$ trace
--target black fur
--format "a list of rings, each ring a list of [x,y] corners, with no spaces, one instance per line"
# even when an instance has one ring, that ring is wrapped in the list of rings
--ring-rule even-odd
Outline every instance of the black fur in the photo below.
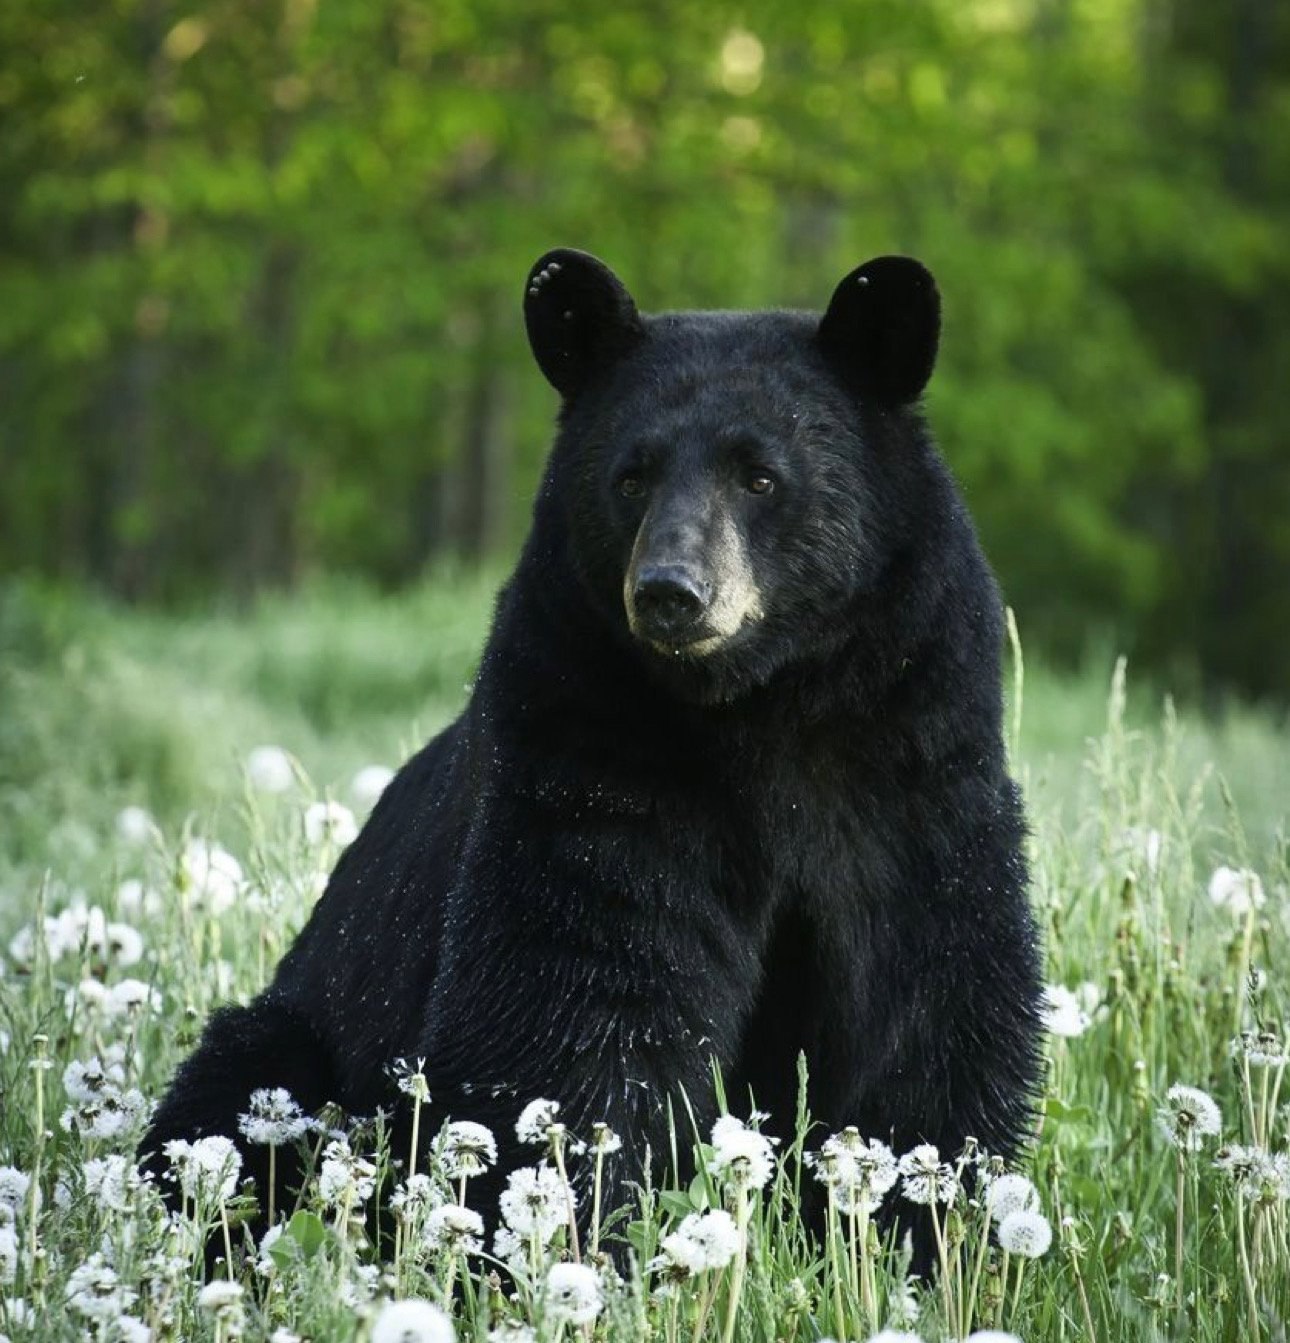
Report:
[[[666,1101],[684,1090],[704,1125],[713,1118],[712,1059],[741,1103],[750,1089],[784,1132],[792,1123],[797,1052],[809,1058],[811,1112],[831,1130],[850,1123],[905,1150],[924,1139],[953,1154],[967,1136],[1010,1156],[1024,1137],[1038,1073],[1040,955],[1027,903],[1023,813],[1001,741],[1001,601],[961,500],[914,406],[934,356],[940,316],[930,276],[915,263],[883,258],[864,301],[836,297],[825,322],[801,313],[639,315],[615,276],[579,253],[544,256],[526,285],[526,316],[539,363],[565,395],[558,434],[519,566],[501,594],[474,690],[464,713],[404,767],[338,865],[320,905],[259,1000],[217,1015],[167,1095],[144,1147],[232,1126],[253,1086],[285,1083],[309,1106],[331,1098],[355,1114],[394,1104],[390,1061],[423,1057],[433,1100],[429,1132],[444,1115],[491,1124],[514,1167],[513,1119],[528,1099],[553,1096],[575,1132],[604,1119],[626,1139],[615,1179],[633,1178],[645,1148],[667,1152]],[[716,529],[738,538],[759,589],[762,613],[706,658],[645,644],[629,630],[623,585],[637,536],[652,526],[655,548],[681,547],[702,570]],[[561,324],[566,310],[589,314],[570,347]],[[562,265],[547,288],[532,281],[553,259]],[[774,482],[770,493],[750,493],[758,472]]]

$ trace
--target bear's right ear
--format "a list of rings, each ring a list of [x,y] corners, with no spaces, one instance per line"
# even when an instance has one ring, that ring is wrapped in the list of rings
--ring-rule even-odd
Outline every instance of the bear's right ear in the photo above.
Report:
[[[534,264],[525,285],[524,312],[527,332],[535,359],[547,379],[567,401],[578,394],[594,374],[614,363],[641,338],[644,328],[632,297],[614,273],[597,258],[574,249],[558,249],[546,254]]]
[[[818,328],[817,339],[825,355],[841,377],[866,397],[885,405],[902,405],[917,399],[929,379],[936,359],[940,328],[940,299],[934,279],[928,270],[917,261],[903,256],[885,256],[873,259],[853,271],[840,283]]]

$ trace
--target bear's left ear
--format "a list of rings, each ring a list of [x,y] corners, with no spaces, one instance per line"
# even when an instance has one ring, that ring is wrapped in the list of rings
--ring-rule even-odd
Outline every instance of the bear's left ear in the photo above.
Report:
[[[577,395],[594,374],[615,362],[641,338],[644,329],[633,299],[616,275],[594,256],[572,249],[557,249],[546,254],[533,265],[525,284],[524,313],[532,353],[545,376],[567,401]]]
[[[916,399],[927,384],[935,364],[940,328],[940,299],[931,273],[914,259],[898,256],[884,256],[869,261],[849,274],[836,289],[816,335],[825,356],[840,375],[866,397],[887,405],[903,405]]]

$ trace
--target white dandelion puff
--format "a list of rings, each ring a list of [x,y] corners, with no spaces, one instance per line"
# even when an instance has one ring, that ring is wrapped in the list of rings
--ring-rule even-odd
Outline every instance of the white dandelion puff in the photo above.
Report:
[[[1157,1125],[1164,1137],[1175,1146],[1187,1151],[1199,1151],[1207,1138],[1218,1135],[1221,1129],[1221,1113],[1216,1103],[1209,1094],[1197,1088],[1182,1084],[1175,1084],[1166,1091],[1165,1103],[1157,1112]]]
[[[521,1142],[543,1145],[548,1143],[550,1130],[558,1124],[557,1115],[560,1108],[559,1102],[546,1099],[535,1099],[527,1104],[521,1112],[516,1124],[516,1134]]]
[[[947,1164],[940,1161],[938,1149],[933,1144],[920,1144],[899,1159],[898,1169],[901,1180],[901,1192],[908,1201],[921,1205],[952,1202],[957,1190],[957,1182],[953,1169]]]
[[[65,1299],[69,1310],[84,1319],[103,1322],[108,1322],[128,1310],[138,1297],[134,1291],[122,1285],[116,1272],[107,1262],[102,1254],[96,1252],[69,1274],[65,1289]]]
[[[1251,1067],[1280,1068],[1290,1062],[1290,1052],[1275,1030],[1265,1027],[1258,1031],[1244,1031],[1230,1042],[1230,1053],[1233,1058],[1248,1063]]]
[[[15,1225],[10,1221],[0,1220],[0,1285],[8,1286],[15,1282],[19,1255],[19,1250]]]
[[[0,1166],[0,1221],[12,1220],[21,1213],[26,1203],[31,1183],[30,1176],[15,1166]]]
[[[370,1337],[371,1343],[454,1343],[455,1333],[450,1317],[439,1307],[428,1301],[414,1298],[389,1303],[382,1308],[373,1325]]]
[[[867,1343],[924,1343],[921,1336],[912,1332],[894,1329],[884,1329],[868,1337]]]
[[[445,1125],[441,1150],[441,1160],[444,1172],[450,1179],[471,1178],[487,1171],[497,1161],[497,1146],[493,1133],[484,1125],[471,1121],[452,1121]]]
[[[561,1263],[553,1266],[548,1273],[544,1298],[546,1315],[553,1321],[579,1325],[592,1323],[600,1312],[603,1301],[600,1281],[595,1271],[586,1265],[570,1263]]]
[[[984,1193],[984,1205],[993,1222],[1000,1223],[1014,1212],[1037,1212],[1039,1205],[1039,1193],[1032,1181],[1024,1175],[1016,1172],[1000,1175],[990,1181]]]
[[[155,820],[145,808],[135,805],[124,807],[118,814],[115,821],[115,827],[118,838],[128,846],[138,848],[149,845],[159,833]]]
[[[426,1218],[424,1238],[427,1246],[433,1250],[454,1250],[469,1254],[479,1253],[482,1248],[484,1232],[482,1217],[475,1211],[457,1204],[444,1204],[431,1210]]]
[[[1084,1034],[1091,1023],[1091,1016],[1081,1004],[1078,994],[1065,986],[1059,984],[1046,987],[1043,1015],[1046,1028],[1052,1035],[1064,1038],[1076,1038]]]
[[[265,745],[254,748],[249,754],[246,761],[246,774],[251,786],[258,791],[269,794],[276,794],[288,791],[295,781],[295,772],[290,755],[281,747],[274,745]]]
[[[702,1270],[723,1268],[733,1260],[740,1247],[739,1231],[732,1216],[724,1210],[715,1210],[702,1214],[691,1214],[683,1220],[675,1234],[690,1241],[696,1250]]]
[[[353,813],[341,803],[331,801],[313,803],[305,811],[303,821],[306,838],[311,845],[319,847],[326,843],[337,848],[345,848],[357,838],[358,828]]]
[[[1253,910],[1262,909],[1267,902],[1260,877],[1249,869],[1235,869],[1221,865],[1213,873],[1208,884],[1208,896],[1214,907],[1225,908],[1233,917],[1242,918]]]
[[[242,1165],[241,1156],[233,1142],[222,1135],[210,1135],[190,1142],[180,1139],[170,1140],[162,1149],[170,1164],[171,1173],[178,1181],[185,1196],[204,1200],[227,1201],[235,1192]]]
[[[743,1122],[731,1116],[723,1116],[713,1125],[712,1136],[713,1156],[709,1164],[709,1171],[736,1189],[763,1189],[774,1173],[774,1160],[771,1140],[755,1130],[746,1127]]]
[[[1047,1218],[1037,1211],[1018,1210],[1010,1213],[999,1221],[997,1232],[1000,1245],[1008,1254],[1017,1254],[1027,1258],[1037,1258],[1046,1253],[1052,1243],[1052,1228]]]
[[[319,1195],[326,1207],[361,1204],[371,1197],[375,1187],[376,1167],[372,1162],[355,1154],[344,1137],[330,1141],[323,1151],[318,1180]]]
[[[238,1117],[239,1130],[249,1142],[259,1145],[279,1145],[294,1141],[304,1135],[309,1129],[309,1121],[291,1095],[284,1087],[270,1089],[262,1088],[251,1092],[248,1111]]]
[[[659,1244],[659,1254],[646,1265],[648,1271],[661,1277],[668,1282],[678,1282],[688,1280],[707,1268],[707,1257],[704,1247],[692,1236],[682,1234],[678,1231],[663,1237]]]
[[[376,803],[394,777],[394,771],[383,765],[369,765],[359,770],[353,777],[349,786],[349,794],[355,806],[362,811],[369,811]]]
[[[594,1155],[605,1156],[621,1151],[622,1141],[618,1134],[605,1122],[594,1122],[592,1126],[592,1135],[588,1150]]]
[[[531,1168],[523,1168],[509,1174],[507,1186],[499,1200],[500,1210],[507,1225],[516,1233],[527,1238],[536,1237],[544,1246],[567,1221],[573,1194],[566,1182],[555,1169],[547,1166]]]
[[[237,901],[245,886],[242,866],[235,857],[216,843],[194,836],[186,844],[180,856],[180,889],[187,894],[194,908],[205,911],[216,917],[228,911]]]
[[[202,1288],[198,1294],[197,1301],[200,1308],[214,1315],[240,1314],[245,1289],[237,1283],[220,1279],[212,1281]]]

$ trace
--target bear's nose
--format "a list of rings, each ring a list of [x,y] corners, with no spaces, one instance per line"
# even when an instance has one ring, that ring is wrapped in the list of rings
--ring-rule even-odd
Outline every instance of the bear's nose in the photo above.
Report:
[[[636,617],[650,630],[668,635],[682,632],[702,615],[709,603],[711,585],[681,566],[673,565],[648,565],[639,570],[633,594]]]

